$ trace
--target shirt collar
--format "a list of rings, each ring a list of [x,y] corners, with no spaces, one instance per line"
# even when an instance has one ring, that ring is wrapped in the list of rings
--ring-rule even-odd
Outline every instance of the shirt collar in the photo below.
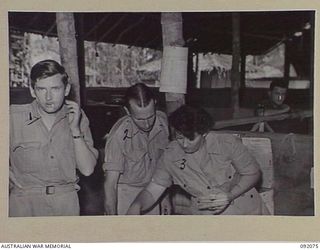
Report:
[[[186,153],[182,149],[177,141],[172,141],[167,149],[170,151],[168,151],[170,156],[169,158],[173,161],[171,162],[175,162],[179,161],[183,158],[184,158]]]
[[[31,104],[31,110],[28,115],[27,121],[26,121],[28,126],[29,125],[42,118],[40,114],[39,109],[40,108],[38,103],[35,99]],[[58,111],[55,121],[56,119],[56,123],[57,122],[63,119],[67,116],[67,108],[65,104],[63,104],[63,107]]]
[[[35,99],[31,104],[31,112],[32,118],[41,118],[39,111],[39,107],[37,106],[39,106],[37,101]]]
[[[203,146],[206,147],[206,150],[208,154],[219,154],[221,153],[217,138],[215,134],[211,133],[210,133],[205,137],[205,141]],[[172,159],[173,163],[174,162],[178,161],[185,157],[186,153],[183,150],[179,145],[177,141],[172,142],[173,144],[173,146],[170,152],[171,152],[170,155]]]
[[[214,132],[210,132],[206,135],[205,140],[205,145],[207,149],[207,152],[213,154],[219,154],[221,153],[219,143],[219,141],[217,137],[217,134],[213,133]]]
[[[149,140],[151,140],[159,133],[163,130],[166,125],[161,122],[156,112],[156,119],[152,129],[149,133]],[[141,132],[142,132],[137,126],[132,119],[132,118],[129,114],[130,121],[132,125],[132,132],[131,137],[133,137]]]
[[[131,130],[131,134],[130,136],[131,138],[138,134],[139,134],[140,130],[134,122],[131,116],[129,115],[128,114],[129,121],[130,119]]]
[[[167,124],[163,124],[156,112],[156,119],[153,127],[151,131],[150,130],[149,139],[151,140],[158,134],[162,131],[163,131],[166,125]]]
[[[39,113],[38,106],[38,104],[36,100],[34,100],[31,104],[31,109],[28,114],[25,122],[26,122],[27,125],[31,125],[32,124],[38,120],[42,118],[41,117]]]

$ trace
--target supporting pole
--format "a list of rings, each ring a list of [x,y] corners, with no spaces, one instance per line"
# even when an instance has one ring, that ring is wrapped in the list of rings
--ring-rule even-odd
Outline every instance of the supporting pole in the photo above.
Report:
[[[289,85],[290,71],[290,42],[287,38],[285,41],[285,53],[284,70],[284,80],[287,86]]]
[[[315,37],[315,15],[316,14],[312,13],[311,21],[310,36],[310,79],[310,108],[311,106],[313,111],[314,97],[314,65],[315,67],[314,61]],[[313,124],[310,125],[313,126]]]
[[[74,21],[74,17],[73,13],[62,12],[60,13],[56,13],[56,17],[58,36],[60,48],[60,52],[62,64],[64,66],[69,77],[69,83],[71,84],[72,88],[71,92],[70,97],[80,105],[80,89],[78,69],[77,54],[77,45],[75,27]]]
[[[241,53],[240,48],[240,14],[238,13],[233,13],[232,16],[232,29],[233,31],[232,38],[233,36],[232,43],[233,41],[232,48],[233,53],[232,58],[231,81],[231,107],[233,111],[233,118],[239,111],[239,98],[240,76],[239,68],[240,64],[240,57]]]
[[[239,99],[239,106],[242,102],[243,104],[243,98],[246,86],[246,55],[242,49],[241,51],[241,60],[240,65],[241,63],[240,76],[240,82]]]
[[[168,46],[179,47],[183,47],[185,43],[183,38],[182,21],[182,14],[177,12],[171,13],[166,12],[161,14],[162,33],[163,43],[163,47]],[[168,115],[185,103],[185,98],[184,94],[179,93],[175,93],[165,92],[166,102],[166,106]],[[165,60],[165,58],[162,59]]]
[[[188,57],[188,61],[187,84],[187,92],[189,92],[196,88],[197,81],[196,80],[196,74],[193,70],[194,65],[193,64],[193,57],[194,53],[190,51],[189,50]]]
[[[86,105],[87,101],[86,96],[86,92],[85,71],[85,57],[84,40],[83,21],[83,17],[84,17],[82,13],[78,13],[76,14],[75,15],[75,25],[77,33],[77,46],[78,64],[79,74],[80,94],[80,98],[82,107]]]
[[[246,57],[245,53],[242,52],[241,55],[241,64],[240,79],[240,86],[241,88],[245,88],[246,78]]]

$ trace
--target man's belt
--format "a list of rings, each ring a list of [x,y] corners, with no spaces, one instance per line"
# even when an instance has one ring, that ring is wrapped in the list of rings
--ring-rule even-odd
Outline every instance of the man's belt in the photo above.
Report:
[[[11,194],[40,194],[51,195],[61,193],[76,191],[77,191],[81,188],[77,185],[78,184],[72,183],[68,184],[65,184],[51,185],[40,187],[26,187],[20,188],[15,186],[11,191]]]

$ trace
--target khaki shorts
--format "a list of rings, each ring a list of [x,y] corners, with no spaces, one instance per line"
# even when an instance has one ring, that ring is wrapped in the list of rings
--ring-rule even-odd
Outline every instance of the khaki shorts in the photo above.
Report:
[[[126,215],[127,212],[131,204],[135,199],[140,192],[142,191],[143,187],[138,187],[132,186],[125,184],[118,184],[118,205],[117,209],[118,211],[118,215]],[[150,215],[159,215],[160,213],[159,205],[156,205],[151,211],[146,214]]]
[[[44,188],[38,191],[13,190],[10,194],[9,199],[9,217],[20,217],[43,216],[76,216],[80,214],[80,210],[78,197],[76,188],[72,187],[65,190],[61,190],[61,192],[47,193],[45,191],[41,191],[46,189]]]

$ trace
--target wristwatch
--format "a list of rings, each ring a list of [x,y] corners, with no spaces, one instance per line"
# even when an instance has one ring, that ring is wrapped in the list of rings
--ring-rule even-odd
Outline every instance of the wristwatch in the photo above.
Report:
[[[73,139],[77,139],[84,138],[84,135],[82,134],[78,135],[73,135]]]

